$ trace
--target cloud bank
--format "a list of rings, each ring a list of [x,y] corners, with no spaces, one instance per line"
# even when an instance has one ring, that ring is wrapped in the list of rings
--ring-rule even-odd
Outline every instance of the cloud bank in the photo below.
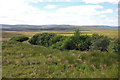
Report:
[[[0,24],[29,24],[36,25],[53,24],[63,24],[80,25],[116,25],[118,24],[117,17],[119,16],[115,15],[113,15],[111,14],[115,11],[112,9],[105,9],[104,6],[103,6],[97,3],[99,3],[108,2],[114,4],[118,3],[117,2],[117,0],[83,0],[83,2],[88,3],[93,3],[91,4],[81,5],[65,7],[61,7],[56,10],[55,10],[52,12],[45,10],[39,8],[29,4],[30,3],[32,2],[33,3],[43,2],[43,0],[5,0],[1,0],[0,3]],[[55,4],[53,5],[47,5],[42,8],[46,9],[52,9],[57,8],[57,5]],[[68,2],[73,1],[71,0],[64,0]],[[54,1],[52,0],[44,0],[45,1]],[[57,1],[59,0],[54,0]],[[94,4],[96,5],[93,5]]]

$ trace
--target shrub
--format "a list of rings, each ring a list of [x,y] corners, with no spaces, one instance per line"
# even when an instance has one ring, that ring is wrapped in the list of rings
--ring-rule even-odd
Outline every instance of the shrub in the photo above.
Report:
[[[83,50],[81,51],[85,50],[88,50],[90,45],[91,45],[91,40],[89,36],[85,35],[81,35],[80,37],[79,35],[79,39],[77,43],[76,41],[76,46],[78,50]]]
[[[64,50],[65,49],[70,50],[76,49],[76,47],[74,42],[75,41],[70,38],[69,38],[65,40],[62,46]]]
[[[65,49],[72,50],[74,49],[75,50],[88,50],[90,45],[91,45],[91,40],[89,36],[85,35],[80,35],[79,29],[77,29],[76,31],[75,29],[74,35],[67,39],[65,41],[63,45],[64,50]]]
[[[66,39],[66,36],[61,36],[57,35],[55,36],[49,40],[49,46],[50,46],[58,42],[63,41]]]
[[[114,53],[115,52],[113,48],[114,48],[114,44],[112,40],[109,44],[108,49],[107,48],[108,52],[110,52]]]
[[[107,51],[107,48],[110,42],[110,39],[106,36],[95,34],[93,34],[91,40],[92,38],[92,42],[91,49],[94,50]]]
[[[29,41],[29,43],[36,45],[42,45],[48,47],[49,45],[49,40],[55,36],[55,34],[53,33],[43,33],[41,34],[37,34],[32,37]]]
[[[120,53],[120,38],[116,39],[113,43],[113,48],[114,52],[119,53]]]
[[[13,37],[9,40],[21,42],[25,41],[29,39],[27,36],[17,36]]]
[[[61,46],[63,45],[63,41],[60,41],[50,46],[51,48],[56,49],[63,50],[65,49]]]

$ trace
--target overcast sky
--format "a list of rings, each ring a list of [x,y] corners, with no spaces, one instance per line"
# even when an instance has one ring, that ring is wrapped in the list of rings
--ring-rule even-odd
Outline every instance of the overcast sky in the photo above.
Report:
[[[78,25],[104,25],[117,26],[118,24],[118,0],[0,0],[0,24],[23,24],[38,25],[55,24],[61,24]]]

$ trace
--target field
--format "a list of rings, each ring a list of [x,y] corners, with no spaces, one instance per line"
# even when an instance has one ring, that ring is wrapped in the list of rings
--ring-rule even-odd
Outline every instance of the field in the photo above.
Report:
[[[119,63],[118,58],[118,54],[110,52],[90,51],[69,50],[62,51],[41,46],[33,45],[30,44],[26,41],[22,43],[21,42],[17,42],[9,41],[10,38],[14,36],[21,35],[25,35],[31,38],[34,34],[39,33],[45,33],[43,32],[51,33],[55,33],[59,35],[62,35],[69,36],[73,35],[73,31],[64,31],[60,30],[62,31],[2,31],[2,73],[2,77],[7,78],[117,78],[119,77],[118,72],[118,65]],[[105,30],[101,30],[89,29],[91,30],[86,29],[88,30],[83,30],[81,31],[82,35],[92,35],[93,33],[97,33],[99,34],[108,36],[110,38],[115,39],[113,38],[118,38],[118,30],[110,30],[112,29]]]
[[[49,33],[55,33],[59,35],[68,36],[69,36],[73,35],[73,31],[31,31],[33,32],[27,31],[29,32],[23,31],[2,31],[2,38],[3,36],[2,40],[4,41],[5,40],[9,40],[11,37],[19,35],[25,35],[29,37],[31,37],[37,33],[46,33],[44,32]],[[92,35],[93,33],[97,33],[101,35],[105,35],[113,39],[116,38],[118,38],[118,30],[92,30],[94,29],[91,30],[87,31],[89,30],[82,31],[80,32],[84,35],[88,34],[86,35]]]

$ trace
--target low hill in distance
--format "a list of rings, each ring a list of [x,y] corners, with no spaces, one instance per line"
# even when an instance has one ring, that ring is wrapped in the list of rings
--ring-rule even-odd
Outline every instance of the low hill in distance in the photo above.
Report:
[[[80,29],[85,30],[89,31],[88,30],[92,29],[107,30],[117,30],[118,28],[114,26],[110,26],[98,25],[92,25],[94,26],[91,25],[87,26],[89,25],[84,26],[72,25],[13,25],[1,24],[3,32],[4,31],[44,31],[42,30],[46,31],[44,30],[50,31],[48,30],[53,31],[59,31],[63,30],[61,31],[65,30],[69,31],[67,30],[74,30],[79,28]]]

